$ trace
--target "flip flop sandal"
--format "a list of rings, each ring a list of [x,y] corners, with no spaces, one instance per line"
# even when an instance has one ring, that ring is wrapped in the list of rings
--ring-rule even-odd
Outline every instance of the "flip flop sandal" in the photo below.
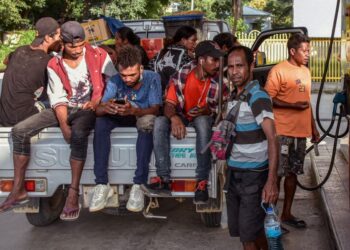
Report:
[[[282,221],[282,223],[283,223],[287,225],[292,226],[292,227],[300,229],[301,228],[306,228],[306,222],[304,220],[294,217],[294,218],[287,220]]]
[[[78,219],[80,214],[81,208],[82,207],[80,203],[79,204],[78,208],[72,208],[64,207],[60,215],[60,219],[64,221],[74,221]],[[73,190],[77,195],[79,198],[79,188],[77,188],[70,186],[69,189]],[[75,216],[70,216],[71,214],[75,214]]]
[[[0,213],[2,213],[10,211],[16,208],[21,207],[27,204],[30,200],[28,197],[20,200],[12,200],[12,201],[10,200],[6,202],[6,200],[2,205],[8,206],[7,208],[0,210]]]
[[[81,209],[81,205],[79,202],[79,208],[69,208],[65,207],[60,215],[60,219],[64,221],[74,221],[78,219],[80,214]],[[71,214],[75,214],[74,216],[70,216]]]

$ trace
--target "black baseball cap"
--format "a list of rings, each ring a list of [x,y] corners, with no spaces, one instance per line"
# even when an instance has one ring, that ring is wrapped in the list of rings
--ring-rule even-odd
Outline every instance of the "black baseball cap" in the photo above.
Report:
[[[67,21],[69,22],[65,22],[61,27],[61,38],[64,43],[72,43],[72,44],[86,40],[85,39],[85,33],[83,27],[78,22],[74,21]]]
[[[59,26],[58,22],[54,19],[50,17],[43,17],[38,20],[35,25],[36,33],[37,31],[36,36],[31,45],[34,46],[38,46],[43,42],[46,35],[50,35],[54,34],[59,27]]]
[[[197,58],[200,56],[210,56],[214,58],[218,58],[225,55],[224,54],[223,51],[222,53],[218,45],[214,42],[209,40],[205,40],[197,44],[196,48],[195,49],[195,54]]]

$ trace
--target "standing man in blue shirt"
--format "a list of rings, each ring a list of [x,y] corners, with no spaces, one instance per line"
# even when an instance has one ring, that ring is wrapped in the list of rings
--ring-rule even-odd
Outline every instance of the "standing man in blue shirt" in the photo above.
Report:
[[[108,199],[112,196],[113,192],[108,182],[108,169],[109,155],[111,147],[110,135],[112,130],[117,127],[127,126],[132,127],[136,125],[138,133],[136,145],[137,163],[137,167],[133,181],[134,185],[132,187],[127,205],[127,209],[134,212],[138,212],[142,210],[144,206],[144,195],[140,187],[141,184],[146,184],[148,179],[149,164],[153,148],[153,135],[152,135],[154,120],[159,111],[160,106],[162,102],[162,93],[160,76],[156,73],[151,71],[143,70],[141,52],[135,47],[130,45],[126,45],[119,51],[117,65],[119,73],[111,78],[107,84],[101,103],[96,110],[97,119],[96,119],[94,139],[93,143],[94,149],[94,171],[96,178],[95,180],[96,184],[89,208],[90,212],[98,211],[102,209],[106,206]]]
[[[267,249],[267,243],[264,231],[264,221],[265,213],[261,206],[261,202],[274,204],[278,198],[277,179],[278,150],[271,99],[265,90],[260,86],[258,81],[253,80],[253,75],[254,59],[252,51],[248,48],[243,46],[237,46],[232,48],[228,55],[228,75],[235,88],[231,94],[231,101],[229,102],[228,109],[238,104],[238,100],[241,100],[235,128],[236,135],[233,141],[233,146],[228,159],[229,174],[228,177],[227,208],[229,232],[232,237],[239,237],[245,250]]]

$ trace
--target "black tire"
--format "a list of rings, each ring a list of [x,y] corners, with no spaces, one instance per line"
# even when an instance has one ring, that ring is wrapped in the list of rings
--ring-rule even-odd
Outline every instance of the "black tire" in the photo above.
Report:
[[[26,213],[26,215],[28,222],[34,226],[43,227],[41,226],[46,226],[51,224],[58,219],[61,212],[64,206],[66,198],[66,194],[61,185],[55,192],[53,196],[51,197],[39,198],[39,213]]]
[[[214,212],[210,213],[200,213],[201,217],[201,220],[206,227],[219,227],[221,223],[221,212]]]

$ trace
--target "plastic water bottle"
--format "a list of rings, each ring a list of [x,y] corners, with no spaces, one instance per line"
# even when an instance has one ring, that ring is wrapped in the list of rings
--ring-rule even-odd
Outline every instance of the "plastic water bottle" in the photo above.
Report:
[[[283,250],[283,244],[282,246],[281,236],[282,236],[280,223],[273,206],[269,206],[266,210],[266,216],[264,222],[265,233],[268,241],[269,250]]]

